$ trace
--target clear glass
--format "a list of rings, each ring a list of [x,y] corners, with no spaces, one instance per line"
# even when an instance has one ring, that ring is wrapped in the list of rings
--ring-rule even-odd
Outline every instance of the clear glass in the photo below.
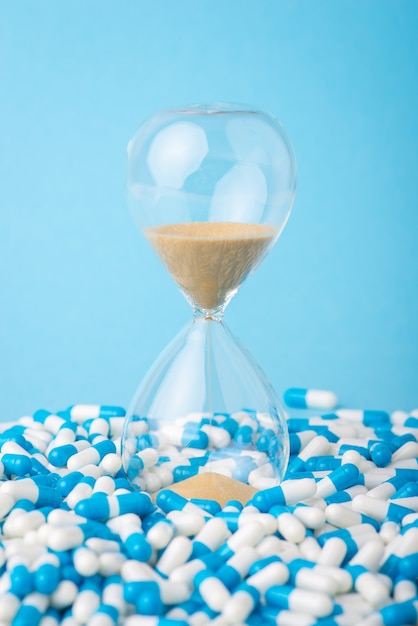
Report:
[[[128,146],[128,199],[135,221],[193,308],[193,320],[167,347],[142,382],[128,410],[122,437],[122,454],[124,467],[132,484],[151,493],[202,474],[217,476],[221,474],[257,489],[279,484],[285,472],[289,451],[286,417],[268,380],[249,352],[233,337],[223,322],[225,307],[244,281],[252,274],[278,239],[291,211],[296,185],[296,166],[292,146],[281,125],[268,114],[239,105],[216,103],[209,105],[195,105],[179,110],[162,111],[143,124]]]

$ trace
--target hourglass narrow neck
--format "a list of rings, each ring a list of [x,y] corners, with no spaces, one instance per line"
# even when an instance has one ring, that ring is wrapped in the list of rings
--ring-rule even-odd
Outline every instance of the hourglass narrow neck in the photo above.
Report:
[[[217,321],[221,322],[223,318],[224,312],[226,307],[226,303],[223,303],[221,306],[213,309],[207,310],[199,308],[197,305],[193,305],[193,315],[194,321]]]

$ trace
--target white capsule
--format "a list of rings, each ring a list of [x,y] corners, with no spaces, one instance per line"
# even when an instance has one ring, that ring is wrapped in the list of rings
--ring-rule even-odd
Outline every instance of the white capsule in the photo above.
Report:
[[[46,539],[46,545],[51,549],[57,551],[63,551],[75,548],[81,545],[84,540],[84,534],[81,528],[77,526],[62,527],[64,528],[56,527],[52,527]]]
[[[173,473],[174,472],[167,467],[155,466],[149,470],[157,474],[157,475],[162,487],[163,488],[167,487],[173,484],[174,480]]]
[[[112,551],[110,552],[104,552],[98,555],[99,567],[98,571],[100,575],[106,578],[120,573],[121,569],[123,565],[127,560],[125,555],[119,552]]]
[[[316,618],[312,617],[313,616],[299,611],[281,610],[277,616],[276,621],[276,626],[312,626],[317,623]]]
[[[260,523],[264,526],[266,535],[275,533],[277,529],[277,523],[276,519],[273,515],[266,513],[262,513],[258,512],[258,509],[254,508],[257,513],[244,513],[244,508],[238,519],[238,526],[240,527],[246,524],[251,522],[256,521]]]
[[[200,429],[208,435],[210,445],[216,448],[221,449],[226,447],[230,444],[231,440],[230,434],[226,429],[217,427],[212,425],[208,425],[206,424]]]
[[[384,553],[384,546],[382,540],[378,538],[374,540],[370,541],[363,545],[353,558],[350,561],[350,565],[363,565],[368,571],[375,572],[377,571]]]
[[[104,493],[110,495],[114,493],[115,489],[115,482],[113,478],[109,476],[100,476],[96,481],[93,489],[93,493],[99,493],[97,492]]]
[[[259,556],[257,551],[254,547],[248,546],[244,546],[227,560],[227,565],[230,566],[238,572],[243,579],[246,577],[252,564],[258,560]]]
[[[364,457],[358,452],[355,450],[348,450],[342,455],[341,460],[341,465],[349,463],[355,465],[359,468],[363,468],[364,461]]]
[[[174,524],[177,534],[183,535],[188,537],[197,535],[204,526],[205,524],[205,519],[201,514],[193,512],[186,511],[172,510],[165,517]]]
[[[288,542],[281,540],[277,537],[272,535],[266,537],[260,541],[256,548],[258,554],[260,558],[264,558],[275,555],[276,556],[283,551],[288,544]],[[300,555],[300,550],[295,546],[299,557]]]
[[[45,517],[39,510],[27,511],[22,515],[7,519],[3,526],[3,534],[7,537],[13,538],[20,537],[24,537],[29,531],[38,529],[41,525],[45,523]]]
[[[384,544],[388,544],[394,540],[399,534],[400,530],[400,526],[396,522],[392,521],[387,521],[382,523],[380,527],[379,534]]]
[[[16,501],[14,497],[10,494],[6,493],[2,493],[1,497],[0,498],[0,521],[6,518],[9,513],[14,506]]]
[[[333,609],[333,602],[328,594],[321,592],[315,592],[307,590],[295,588],[290,592],[288,599],[290,610],[297,611],[304,611],[316,617],[325,617],[331,614]]]
[[[388,467],[383,468],[377,468],[369,470],[364,473],[364,485],[369,491],[380,486],[383,483],[387,484],[385,481],[389,480],[395,476],[395,471],[392,469],[388,469]]]
[[[377,575],[370,572],[364,572],[358,576],[354,582],[354,587],[365,600],[375,608],[379,608],[388,602],[390,592],[385,584],[381,581]]]
[[[338,604],[343,608],[344,614],[354,616],[358,616],[362,617],[370,614],[371,607],[369,603],[364,600],[359,594],[352,590],[351,592],[340,594],[337,599]],[[353,622],[350,626],[357,623],[357,621]]]
[[[393,598],[396,603],[400,602],[404,602],[409,600],[413,600],[417,595],[417,588],[415,582],[411,580],[406,579],[402,579],[395,583],[393,590]]]
[[[304,540],[300,542],[299,547],[300,551],[304,558],[312,562],[316,562],[321,552],[321,548],[314,536],[307,536]]]
[[[192,541],[186,537],[179,535],[171,541],[162,554],[156,565],[156,569],[161,573],[167,576],[169,576],[173,570],[186,562],[189,558],[192,552]]]
[[[286,565],[281,562],[273,562],[268,565],[246,579],[247,584],[254,587],[263,595],[269,587],[275,585],[283,585],[288,581],[289,575],[289,571]]]
[[[73,554],[73,559],[74,567],[78,573],[82,576],[86,577],[95,575],[99,570],[100,565],[98,556],[94,551],[88,548],[84,547],[80,547],[75,550]]]
[[[326,593],[332,596],[336,595],[339,587],[338,583],[329,573],[325,568],[320,569],[320,568],[301,567],[295,576],[295,583],[297,588],[312,591]]]
[[[30,565],[43,554],[45,553],[45,547],[38,542],[35,544],[28,544],[25,540],[17,539],[13,539],[13,540],[5,542],[5,548],[4,553],[7,563],[7,568],[10,569],[10,565],[14,557],[21,559],[27,564]]]
[[[318,529],[322,527],[325,521],[325,512],[319,508],[314,506],[301,506],[296,507],[293,512],[293,514],[297,519],[303,523],[305,527],[313,530]]]
[[[206,564],[199,559],[194,559],[175,568],[170,574],[169,579],[174,582],[180,582],[185,584],[191,586],[194,578],[197,573],[206,569]]]
[[[341,538],[337,537],[330,537],[325,543],[317,559],[317,563],[322,565],[339,567],[343,562],[347,552],[347,545]]]
[[[326,520],[330,523],[339,528],[347,528],[354,525],[361,524],[362,520],[361,514],[351,509],[343,504],[333,503],[328,505],[325,512]]]
[[[305,401],[308,408],[330,410],[335,408],[338,403],[338,399],[335,393],[331,391],[325,390],[311,389],[306,390]]]
[[[209,608],[220,613],[230,598],[230,594],[228,590],[222,582],[214,576],[210,576],[201,582],[199,588],[199,592],[202,598]]]
[[[221,619],[226,620],[222,623],[226,626],[230,624],[238,624],[244,622],[248,617],[255,607],[255,600],[252,595],[244,590],[238,590],[228,599],[222,610]],[[213,620],[211,624],[215,624]]]
[[[159,550],[165,548],[169,543],[174,535],[175,528],[172,524],[162,520],[152,526],[148,531],[146,538],[148,542],[155,550]]]
[[[354,510],[370,516],[380,522],[383,521],[386,516],[388,511],[389,503],[386,501],[375,498],[370,497],[367,495],[362,494],[355,497],[352,502],[353,508]]]
[[[99,538],[95,537],[91,537],[85,541],[85,545],[99,555],[103,553],[120,553],[120,545],[117,541]]]
[[[410,496],[412,497],[408,497],[391,499],[391,503],[399,506],[403,506],[418,512],[418,496]]]
[[[249,484],[253,487],[258,490],[270,489],[279,485],[280,481],[278,477],[271,476],[271,477],[260,475],[256,473],[251,472],[249,476]]]
[[[402,527],[406,526],[410,524],[415,524],[418,520],[418,513],[412,513],[405,515],[402,519],[401,523]]]
[[[228,547],[235,552],[244,546],[254,546],[266,535],[264,527],[260,522],[254,521],[243,526],[236,531],[227,541]]]
[[[74,509],[78,502],[84,499],[90,498],[93,492],[93,487],[89,484],[85,482],[80,482],[73,488],[66,498],[66,502],[71,509]]]
[[[316,492],[316,483],[314,479],[310,478],[301,478],[299,479],[288,479],[281,482],[280,487],[283,492],[285,500],[287,505],[297,504],[314,496]]]
[[[232,474],[235,469],[236,465],[234,459],[224,459],[226,460],[210,461],[203,466],[199,468],[199,473],[214,472],[228,477],[232,477]]]
[[[367,495],[370,497],[385,500],[389,499],[396,491],[396,487],[389,482],[383,482],[374,487],[368,490]]]
[[[321,573],[334,579],[337,584],[337,589],[336,594],[347,593],[352,589],[353,583],[352,577],[350,573],[344,569],[344,568],[318,564],[314,569],[315,572]]]
[[[6,591],[0,595],[0,620],[4,621],[5,623],[10,624],[13,620],[17,612],[20,607],[21,603],[20,599],[13,593]]]
[[[227,525],[223,519],[219,518],[212,518],[205,524],[195,537],[194,541],[201,543],[208,547],[209,550],[213,552],[222,546],[222,545],[231,535]]]
[[[158,475],[149,471],[142,471],[141,477],[144,482],[145,486],[144,490],[150,493],[154,493],[158,491],[162,488],[162,483]]]
[[[69,580],[62,580],[59,584],[57,588],[49,597],[51,606],[57,609],[62,609],[71,606],[76,598],[79,591],[78,586],[73,582]]]
[[[123,584],[116,582],[115,583],[107,584],[104,586],[102,594],[102,600],[104,604],[108,604],[116,608],[121,616],[124,614],[127,606],[124,599],[123,594]]]
[[[56,526],[68,526],[81,524],[86,522],[86,518],[78,515],[73,511],[71,510],[68,511],[63,509],[54,509],[47,515],[47,523]]]
[[[111,476],[115,476],[122,467],[122,460],[120,455],[116,453],[110,453],[105,455],[99,464],[99,467],[103,473]]]
[[[168,605],[172,605],[179,604],[186,601],[190,599],[190,587],[183,583],[179,582],[175,582],[168,580],[163,579],[159,581],[161,599],[164,604]]]
[[[77,622],[84,625],[98,608],[100,604],[100,597],[94,590],[86,589],[79,592],[73,603],[72,610],[73,615]]]
[[[306,536],[306,529],[303,523],[298,520],[293,514],[287,512],[283,512],[278,516],[277,521],[277,530],[286,540],[297,544],[301,542]]]
[[[125,582],[138,581],[143,581],[154,580],[160,583],[161,582],[161,578],[155,570],[151,566],[146,563],[131,559],[126,561],[121,568],[121,576]]]
[[[408,441],[392,454],[392,463],[396,465],[400,461],[406,459],[413,459],[415,460],[418,456],[418,442]]]

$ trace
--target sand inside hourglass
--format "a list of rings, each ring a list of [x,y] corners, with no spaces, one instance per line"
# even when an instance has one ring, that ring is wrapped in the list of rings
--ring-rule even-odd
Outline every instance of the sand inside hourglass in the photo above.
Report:
[[[275,227],[266,225],[229,222],[191,222],[149,227],[144,229],[144,234],[160,257],[175,281],[197,306],[204,310],[214,310],[222,306],[228,296],[236,290],[248,274],[254,267],[276,237],[277,231]]]

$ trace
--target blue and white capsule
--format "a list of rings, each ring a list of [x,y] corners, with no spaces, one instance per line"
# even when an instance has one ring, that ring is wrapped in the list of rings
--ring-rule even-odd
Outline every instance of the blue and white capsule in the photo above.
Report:
[[[284,402],[291,408],[296,408],[307,409],[305,408],[316,409],[331,410],[335,408],[338,403],[337,395],[332,391],[316,389],[295,388],[288,388],[284,394]]]

